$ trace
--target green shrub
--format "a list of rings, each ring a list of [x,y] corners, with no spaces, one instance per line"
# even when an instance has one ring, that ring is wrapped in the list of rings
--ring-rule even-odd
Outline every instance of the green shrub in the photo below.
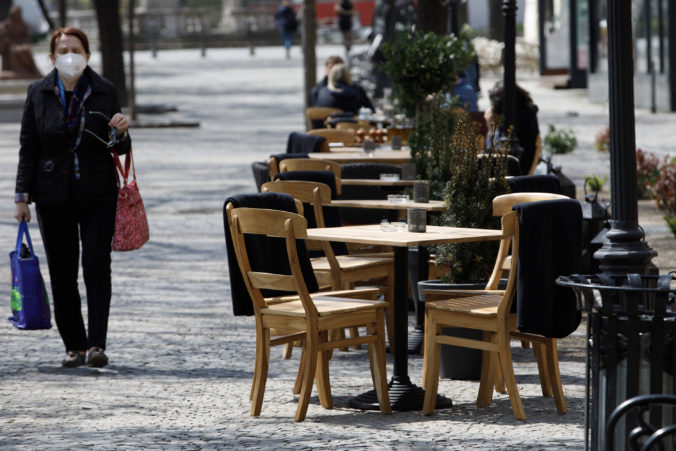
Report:
[[[574,131],[571,129],[561,129],[557,130],[554,126],[550,124],[548,133],[544,136],[544,146],[546,151],[552,154],[565,154],[573,151],[577,145],[577,140]]]

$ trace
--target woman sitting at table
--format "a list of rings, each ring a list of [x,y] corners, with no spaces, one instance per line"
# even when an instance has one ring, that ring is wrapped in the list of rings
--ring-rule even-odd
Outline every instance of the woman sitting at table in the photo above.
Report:
[[[320,89],[318,94],[316,106],[337,108],[347,112],[358,113],[361,102],[360,93],[358,89],[356,89],[352,83],[349,70],[344,64],[335,64],[331,69],[328,75],[328,84]]]

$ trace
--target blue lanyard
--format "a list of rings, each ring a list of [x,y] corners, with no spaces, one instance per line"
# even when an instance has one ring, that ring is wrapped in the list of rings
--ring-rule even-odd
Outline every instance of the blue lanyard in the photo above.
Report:
[[[74,156],[74,173],[75,179],[80,179],[80,175],[79,160],[76,150],[78,148],[81,141],[84,127],[85,123],[85,116],[84,109],[82,109],[81,114],[79,128],[75,143],[73,148]],[[68,106],[66,103],[65,88],[58,74],[56,77],[60,100],[63,107],[64,116],[67,114]],[[82,102],[83,104],[89,94],[90,90],[85,94],[85,98]]]

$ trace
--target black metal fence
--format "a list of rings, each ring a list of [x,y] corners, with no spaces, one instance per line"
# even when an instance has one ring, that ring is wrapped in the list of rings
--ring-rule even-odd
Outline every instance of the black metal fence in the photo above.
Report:
[[[671,275],[649,275],[629,274],[617,275],[599,274],[592,276],[580,276],[560,277],[556,283],[573,288],[588,314],[587,383],[586,389],[585,434],[586,449],[605,449],[604,437],[605,425],[615,407],[623,401],[641,394],[676,393],[676,347],[674,343],[676,336],[676,310],[673,297],[676,293],[675,277]],[[615,449],[624,449],[628,444],[624,437],[637,425],[638,419],[636,413],[628,415],[615,429]],[[650,410],[650,423],[659,425],[672,424],[676,418],[673,407],[655,407]]]

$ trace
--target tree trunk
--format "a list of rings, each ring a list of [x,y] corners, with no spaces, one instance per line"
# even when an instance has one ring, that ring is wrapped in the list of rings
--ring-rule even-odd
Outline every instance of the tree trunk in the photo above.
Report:
[[[64,27],[66,27],[67,21],[67,0],[59,0],[59,26],[63,28]]]
[[[418,3],[418,29],[423,32],[433,32],[439,34],[445,34],[447,26],[447,8],[443,5],[441,0],[425,0]]]
[[[315,48],[316,44],[316,15],[315,0],[304,0],[303,6],[302,25],[302,43],[304,59],[304,104],[306,108],[310,106],[310,93],[315,84],[317,79],[316,70],[317,65]]]
[[[45,20],[47,21],[51,32],[55,29],[55,25],[53,21],[49,15],[48,9],[45,4],[44,0],[38,0],[38,4]]]
[[[123,41],[119,10],[119,0],[94,0],[93,4],[96,12],[102,58],[103,76],[113,83],[117,87],[119,100],[121,106],[127,106],[127,95],[123,55]]]
[[[495,40],[502,41],[504,40],[504,19],[502,11],[502,0],[489,0],[490,18],[490,38]]]

